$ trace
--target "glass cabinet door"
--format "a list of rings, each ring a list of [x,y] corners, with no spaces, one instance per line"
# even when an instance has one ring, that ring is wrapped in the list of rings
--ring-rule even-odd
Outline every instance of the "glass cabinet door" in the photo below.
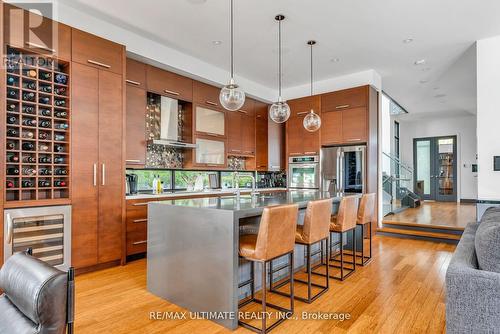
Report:
[[[225,165],[225,142],[223,141],[214,140],[199,138],[197,138],[196,141],[197,146],[196,151],[196,164],[210,164]]]
[[[195,122],[196,120],[196,132],[209,134],[221,136],[225,136],[225,113],[220,111],[210,109],[198,106],[197,105],[195,114],[196,114]]]

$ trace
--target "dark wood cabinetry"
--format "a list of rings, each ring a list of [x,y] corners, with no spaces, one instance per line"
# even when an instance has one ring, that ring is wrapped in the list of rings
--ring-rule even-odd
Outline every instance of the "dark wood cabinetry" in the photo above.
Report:
[[[253,157],[255,154],[255,132],[256,128],[255,123],[255,101],[247,98],[243,107],[237,111],[230,111],[226,112],[227,118],[227,130],[228,152],[229,155],[240,156],[249,156]]]
[[[193,80],[174,73],[170,72],[148,65],[146,69],[147,90],[162,95],[185,101],[192,101],[193,97]]]
[[[320,146],[320,131],[310,132],[305,129],[303,125],[303,119],[312,109],[316,113],[321,114],[321,101],[320,96],[312,96],[288,101],[291,111],[291,115],[286,124],[286,147],[287,156],[310,155],[315,155],[319,154]]]
[[[269,169],[268,162],[268,105],[264,103],[256,101],[255,106],[255,124],[256,132],[255,130],[256,138],[256,158],[255,156],[256,164],[256,169],[259,171],[266,171]]]
[[[129,58],[126,58],[126,83],[130,85],[138,87],[146,90],[146,64],[140,62]]]
[[[201,105],[205,106],[218,108],[222,108],[219,101],[220,88],[215,87],[198,81],[193,81],[193,101]]]
[[[74,125],[72,162],[74,171],[72,179],[74,186],[72,225],[72,264],[77,268],[83,268],[122,259],[122,208],[124,188],[123,137],[123,75],[73,62],[73,102],[74,112],[73,117]]]

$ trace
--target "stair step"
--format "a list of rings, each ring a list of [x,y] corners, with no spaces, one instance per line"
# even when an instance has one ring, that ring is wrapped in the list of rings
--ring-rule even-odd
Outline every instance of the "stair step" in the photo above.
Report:
[[[438,225],[432,225],[422,224],[407,222],[394,221],[386,220],[388,221],[383,221],[383,225],[389,227],[393,227],[397,228],[398,226],[409,227],[414,227],[418,229],[425,229],[429,230],[430,229],[443,230],[447,230],[459,232],[463,232],[464,228],[462,227]]]
[[[432,232],[416,230],[406,229],[402,229],[387,227],[384,227],[377,229],[377,232],[396,234],[410,236],[423,237],[427,238],[442,239],[459,241],[462,236],[458,234],[444,233]]]

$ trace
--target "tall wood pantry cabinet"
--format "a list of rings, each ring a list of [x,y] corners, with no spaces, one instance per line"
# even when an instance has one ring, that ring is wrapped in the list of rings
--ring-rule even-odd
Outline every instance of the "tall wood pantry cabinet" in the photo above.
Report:
[[[123,228],[122,217],[124,194],[123,132],[124,112],[124,80],[123,75],[124,47],[83,32],[77,34],[73,33],[73,38],[81,38],[87,43],[73,43],[73,58],[72,69],[73,123],[72,154],[73,177],[72,182],[73,188],[72,209],[72,265],[79,269],[122,260],[123,245],[122,236]],[[79,44],[87,50],[78,56],[74,55],[80,51]]]

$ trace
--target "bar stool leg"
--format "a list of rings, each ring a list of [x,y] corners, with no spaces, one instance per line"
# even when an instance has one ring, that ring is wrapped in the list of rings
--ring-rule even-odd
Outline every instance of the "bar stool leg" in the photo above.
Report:
[[[361,225],[361,254],[362,252],[361,260],[361,265],[364,266],[365,252],[364,244],[365,232],[365,224]]]
[[[294,269],[293,271],[294,263],[294,252],[291,252],[290,255],[290,306],[291,314],[295,313],[294,312]]]
[[[343,238],[344,233],[342,231],[340,234],[340,250],[341,266],[340,271],[341,269],[341,280],[343,280],[344,274],[343,275],[344,265],[343,255],[344,251]]]
[[[329,260],[329,249],[328,245],[330,244],[330,237],[327,237],[326,241],[325,239],[326,245],[326,260],[327,258],[326,267],[326,285],[328,290],[329,288],[329,279],[330,277],[329,272],[329,268],[330,266],[328,262]]]
[[[266,333],[267,328],[266,327],[266,291],[267,287],[266,280],[267,273],[266,272],[266,263],[264,260],[262,263],[262,310],[263,314],[262,323],[262,333]]]
[[[311,300],[312,287],[311,283],[311,270],[312,272],[311,265],[311,245],[306,245],[307,259],[307,267],[308,285],[308,300]]]
[[[269,263],[269,268],[270,284],[270,291],[273,291],[273,273],[274,275],[273,267],[273,263],[272,259]]]
[[[352,232],[353,250],[353,271],[355,271],[356,267],[356,252],[355,254],[356,246],[356,228],[354,228],[353,230],[352,228]]]
[[[251,298],[252,300],[255,299],[255,262],[253,261],[251,261],[251,270],[250,268],[251,276]]]

